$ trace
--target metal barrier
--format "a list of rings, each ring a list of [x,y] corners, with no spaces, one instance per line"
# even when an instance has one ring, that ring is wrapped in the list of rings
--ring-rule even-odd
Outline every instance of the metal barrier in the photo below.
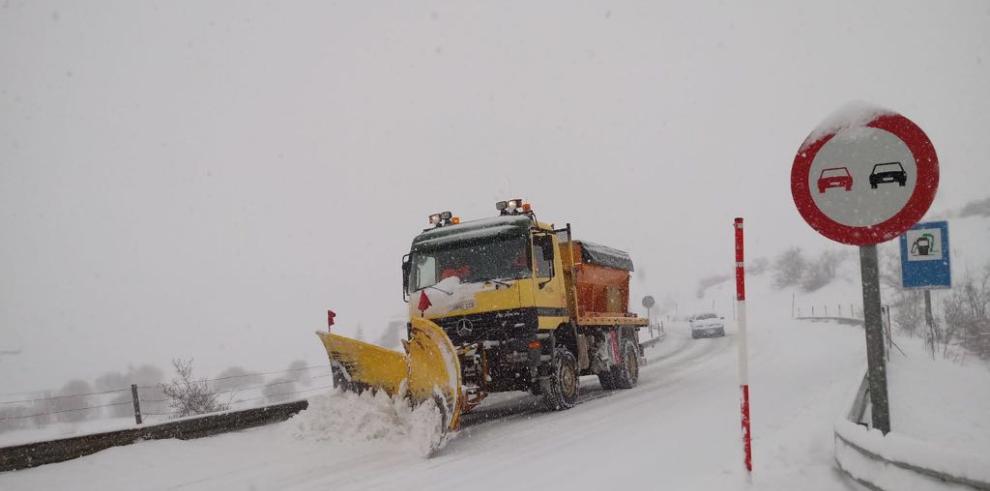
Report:
[[[165,439],[169,438],[188,439],[199,438],[225,432],[264,425],[285,420],[308,407],[308,401],[302,400],[257,408],[219,413],[164,423],[135,428],[0,448],[0,472],[28,468],[50,463],[60,462],[91,454],[111,447],[128,445],[143,440]]]

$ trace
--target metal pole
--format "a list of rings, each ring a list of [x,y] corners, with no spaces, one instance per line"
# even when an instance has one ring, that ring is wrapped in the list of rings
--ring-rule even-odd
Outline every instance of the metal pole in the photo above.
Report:
[[[743,435],[744,457],[744,464],[748,472],[752,472],[751,427],[748,376],[748,352],[746,322],[745,285],[744,250],[743,218],[735,218],[734,223],[735,235],[736,283],[737,297],[737,313],[739,372],[741,395],[741,423]]]
[[[652,306],[648,308],[648,328],[650,336],[652,339],[654,337],[654,333],[653,318],[652,313],[653,309]]]
[[[935,359],[936,343],[936,335],[935,322],[932,308],[931,291],[927,289],[924,290],[925,312],[926,323],[928,327],[928,332],[930,340],[932,358]]]
[[[873,427],[886,434],[890,431],[890,421],[887,384],[884,356],[884,337],[880,293],[878,257],[876,245],[860,246],[861,271],[863,294],[863,305],[868,367],[867,376],[872,406],[871,412]]]
[[[136,384],[131,384],[131,392],[132,396],[135,421],[138,425],[142,424],[142,418],[139,399],[138,392],[138,388]]]

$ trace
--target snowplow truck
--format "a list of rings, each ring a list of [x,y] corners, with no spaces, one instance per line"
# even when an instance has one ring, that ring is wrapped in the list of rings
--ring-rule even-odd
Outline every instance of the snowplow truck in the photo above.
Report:
[[[415,237],[402,262],[403,298],[409,305],[408,340],[404,341],[405,354],[328,332],[319,333],[328,352],[335,384],[348,390],[384,390],[390,395],[401,394],[415,404],[432,399],[443,414],[443,431],[457,430],[461,414],[477,406],[490,392],[527,391],[540,396],[549,410],[564,410],[576,405],[581,375],[597,375],[603,389],[630,389],[637,383],[641,354],[637,331],[648,322],[629,311],[629,282],[633,264],[627,252],[573,238],[570,223],[563,228],[539,221],[530,205],[518,199],[496,203],[499,216],[463,222],[448,211],[429,216],[430,227]]]

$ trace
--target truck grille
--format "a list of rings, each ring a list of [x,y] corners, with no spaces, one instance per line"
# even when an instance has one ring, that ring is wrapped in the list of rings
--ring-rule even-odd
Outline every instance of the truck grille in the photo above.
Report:
[[[504,341],[521,338],[529,338],[536,329],[537,323],[535,309],[514,309],[501,311],[433,319],[443,329],[454,344],[459,345],[482,341]]]

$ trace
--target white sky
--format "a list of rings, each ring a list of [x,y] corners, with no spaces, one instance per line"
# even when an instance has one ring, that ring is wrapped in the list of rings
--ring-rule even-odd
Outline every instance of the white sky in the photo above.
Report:
[[[577,236],[631,251],[640,273],[634,295],[690,297],[699,276],[731,272],[731,220],[745,216],[751,255],[771,255],[794,243],[814,250],[832,246],[803,223],[790,198],[789,173],[795,150],[820,120],[850,100],[864,100],[899,111],[918,123],[934,141],[943,169],[934,212],[987,196],[990,117],[990,2],[747,2],[619,3],[445,2],[376,6],[363,2],[60,2],[0,0],[0,349],[22,349],[21,355],[0,358],[0,392],[38,389],[147,361],[164,367],[172,357],[194,357],[207,374],[234,364],[257,370],[280,369],[298,357],[319,364],[326,356],[312,331],[323,328],[326,307],[334,308],[343,331],[362,323],[369,338],[402,311],[400,258],[432,212],[450,209],[466,219],[493,215],[496,200],[524,196],[543,220],[573,224]]]

